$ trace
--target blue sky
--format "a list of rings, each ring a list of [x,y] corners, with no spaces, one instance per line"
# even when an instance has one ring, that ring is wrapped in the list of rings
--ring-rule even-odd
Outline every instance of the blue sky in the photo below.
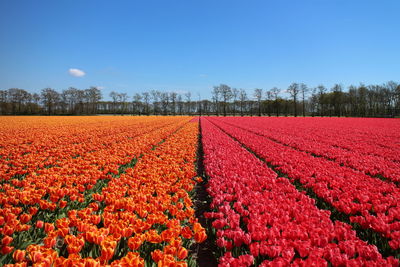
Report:
[[[378,84],[391,80],[400,81],[400,1],[304,0],[281,1],[189,0],[132,1],[68,0],[46,1],[0,0],[0,89],[17,87],[36,93],[47,86],[60,90],[73,86],[81,89],[93,86],[100,86],[106,99],[112,90],[132,94],[152,89],[165,91],[192,92],[196,97],[199,92],[202,98],[209,97],[213,85],[225,83],[233,87],[248,89],[250,93],[255,88],[271,89],[274,85],[285,90],[291,82],[303,82],[312,87],[322,83],[329,87],[338,81],[346,86],[362,82]],[[70,75],[69,69],[82,70],[86,75],[79,77]]]

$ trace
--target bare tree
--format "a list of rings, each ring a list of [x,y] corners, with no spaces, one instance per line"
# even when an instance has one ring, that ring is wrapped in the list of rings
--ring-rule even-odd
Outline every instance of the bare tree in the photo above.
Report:
[[[163,114],[166,115],[168,114],[169,98],[169,94],[166,92],[164,92],[160,94],[160,100],[162,108]]]
[[[271,115],[271,109],[273,94],[271,90],[267,90],[265,94],[266,95],[267,103],[267,111],[269,118]]]
[[[215,103],[215,107],[216,115],[219,116],[219,104],[220,92],[220,88],[218,86],[214,86],[213,88],[212,95],[212,99],[214,102]]]
[[[43,104],[46,108],[47,110],[47,114],[49,115],[53,114],[56,106],[60,99],[60,96],[58,92],[53,89],[49,88],[44,88],[46,89],[42,89],[41,94],[41,99]]]
[[[8,96],[8,91],[6,90],[0,90],[0,114],[7,114],[8,110],[8,103],[9,105]]]
[[[60,101],[59,106],[60,104],[61,112],[62,114],[66,114],[69,113],[68,104],[68,98],[66,94],[65,95],[65,91],[64,89],[60,95]]]
[[[319,85],[317,86],[318,98],[318,109],[320,116],[323,116],[324,114],[325,99],[325,95],[327,90],[325,86],[321,85]]]
[[[176,109],[177,93],[175,92],[171,92],[170,95],[171,102],[172,108],[171,106],[172,114],[175,115],[176,115]]]
[[[117,92],[113,91],[110,94],[111,99],[112,97],[113,103],[113,112],[115,116],[116,114],[116,106],[119,99],[119,94]]]
[[[184,107],[184,103],[182,97],[183,96],[179,94],[177,97],[178,109],[178,111],[179,115],[183,115]]]
[[[300,90],[299,87],[300,86],[296,83],[292,83],[289,87],[287,91],[291,96],[293,98],[294,110],[294,116],[297,117],[297,97]]]
[[[128,93],[121,93],[119,94],[118,95],[119,99],[121,103],[121,114],[127,113],[126,112],[126,107],[129,97],[127,94]]]
[[[30,95],[26,90],[17,88],[12,88],[8,90],[8,98],[11,104],[12,114],[22,114],[24,105],[29,98],[29,94]]]
[[[257,88],[255,89],[254,90],[254,97],[256,98],[258,105],[258,116],[261,116],[261,103],[263,92],[263,90],[258,88]]]
[[[247,99],[247,95],[245,90],[244,89],[240,89],[239,92],[240,109],[241,116],[243,116],[243,111],[245,103]]]
[[[394,89],[395,101],[395,107],[398,113],[400,113],[400,84],[397,84],[395,91]]]
[[[231,89],[228,85],[222,84],[219,87],[219,89],[221,96],[223,104],[223,115],[226,116],[227,112],[226,113],[227,104],[232,97],[232,93]]]
[[[305,116],[305,98],[308,91],[308,88],[306,84],[302,83],[300,85],[300,91],[302,95],[302,112],[304,118]]]
[[[236,104],[239,93],[239,90],[237,88],[233,88],[232,90],[233,106],[233,116],[236,116]]]
[[[28,92],[26,99],[27,99],[25,105],[25,113],[28,114],[34,114],[36,109],[35,106],[35,104],[33,104],[33,95],[29,93]]]
[[[76,105],[78,101],[77,97],[77,93],[78,89],[71,87],[70,86],[67,90],[63,90],[62,92],[62,96],[66,103],[68,107],[67,106],[68,113],[74,114],[76,111],[75,105]]]
[[[159,100],[161,96],[161,92],[157,90],[151,90],[150,94],[153,101],[153,113],[154,115],[159,113]]]
[[[191,105],[192,107],[191,98],[191,92],[189,92],[185,93],[185,94],[187,109],[187,114],[191,115]]]
[[[397,97],[397,93],[400,89],[398,89],[400,85],[393,81],[390,81],[383,85],[387,88],[388,92],[387,96],[389,104],[390,109],[390,113],[391,117],[394,117],[395,113],[395,107],[399,105],[398,104],[399,101]]]
[[[98,87],[91,86],[88,90],[87,93],[88,99],[91,107],[89,113],[96,114],[97,112],[97,106],[99,101],[101,100],[102,96],[100,89],[98,89]]]
[[[147,92],[146,92],[142,93],[142,94],[145,105],[145,111],[146,115],[150,115],[150,111],[149,107],[150,101],[150,94]]]
[[[342,99],[342,86],[339,84],[335,84],[332,89],[332,98],[331,96],[332,101],[332,105],[334,109],[334,115],[340,117],[342,112],[341,113]]]
[[[138,93],[137,93],[133,96],[132,100],[133,104],[133,113],[139,114],[139,115],[141,114],[140,110],[141,106],[140,108],[141,103],[140,103],[142,99],[142,96]]]
[[[271,90],[271,94],[273,95],[275,102],[276,116],[279,117],[280,113],[278,98],[279,98],[280,89],[276,88],[278,87],[273,87]]]

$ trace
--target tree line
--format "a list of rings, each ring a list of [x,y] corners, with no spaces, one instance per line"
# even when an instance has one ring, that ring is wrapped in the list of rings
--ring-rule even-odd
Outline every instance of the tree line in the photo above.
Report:
[[[221,84],[212,88],[210,99],[201,99],[199,95],[194,96],[191,92],[182,93],[153,90],[137,93],[133,95],[112,91],[109,96],[111,100],[104,100],[101,90],[94,86],[87,89],[68,88],[59,92],[51,88],[45,88],[39,93],[30,93],[24,89],[12,88],[5,90],[0,90],[0,115],[91,115],[95,114],[146,115],[205,115],[228,116],[333,116],[372,117],[393,117],[400,116],[400,84],[392,81],[379,85],[367,85],[361,84],[357,86],[352,85],[345,89],[342,85],[336,84],[330,89],[321,84],[316,87],[309,87],[303,83],[292,83],[285,89],[275,87],[270,89],[254,88],[251,93],[247,90],[234,88],[225,84]]]

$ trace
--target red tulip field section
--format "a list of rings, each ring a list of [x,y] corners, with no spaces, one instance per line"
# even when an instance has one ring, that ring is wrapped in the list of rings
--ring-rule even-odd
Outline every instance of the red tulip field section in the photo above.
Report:
[[[146,265],[173,266],[193,265],[189,252],[194,243],[201,243],[207,238],[205,230],[197,221],[192,200],[194,187],[198,180],[195,167],[198,138],[198,122],[191,122],[191,117],[152,117],[140,118],[118,117],[78,117],[72,118],[42,117],[5,117],[0,119],[1,126],[0,147],[0,240],[0,265],[31,266],[142,266]]]
[[[399,154],[400,148],[400,136],[399,131],[400,127],[400,123],[391,120],[357,119],[323,119],[319,118],[295,119],[278,119],[274,118],[262,119],[255,118],[251,120],[235,120],[237,126],[240,126],[255,133],[263,136],[273,141],[310,154],[316,157],[323,157],[334,161],[342,165],[362,172],[366,174],[397,183],[400,181],[400,158]]]
[[[142,117],[120,116],[65,117],[11,117],[0,117],[0,266],[81,266],[86,267],[109,266],[168,266],[172,267],[217,266],[225,267],[258,266],[399,266],[400,248],[400,121],[395,119],[226,117],[151,116]]]
[[[201,118],[205,171],[208,177],[207,190],[211,197],[210,212],[205,215],[211,222],[210,234],[215,237],[220,257],[218,262],[222,266],[285,266],[289,265],[302,266],[397,266],[400,253],[400,189],[398,184],[400,168],[400,121],[387,119],[307,118],[217,118]]]

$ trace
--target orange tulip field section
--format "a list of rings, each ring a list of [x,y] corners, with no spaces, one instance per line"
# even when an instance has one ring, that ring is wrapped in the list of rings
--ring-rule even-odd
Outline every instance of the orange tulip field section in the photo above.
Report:
[[[196,177],[195,165],[198,139],[198,122],[186,117],[6,117],[0,119],[1,133],[0,139],[0,225],[1,247],[0,262],[17,266],[100,266],[109,264],[115,266],[142,266],[150,264],[185,266],[193,260],[188,253],[194,243],[205,241],[206,232],[194,216],[194,207],[192,202],[194,187],[201,179]]]

